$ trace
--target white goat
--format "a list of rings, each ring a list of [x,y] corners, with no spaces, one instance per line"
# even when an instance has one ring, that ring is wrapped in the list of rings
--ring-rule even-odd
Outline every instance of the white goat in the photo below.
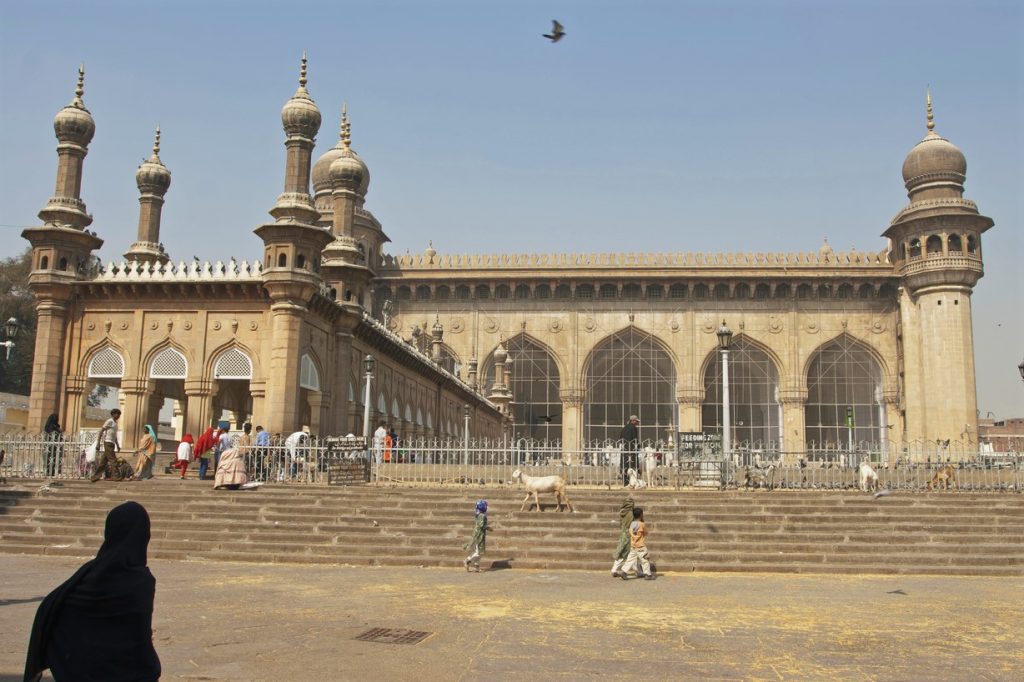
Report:
[[[655,485],[654,474],[657,468],[657,457],[653,448],[646,447],[640,459],[640,463],[642,471],[643,480],[647,486],[652,487]]]
[[[565,480],[556,475],[541,477],[532,477],[516,469],[512,475],[513,480],[521,482],[526,486],[527,493],[520,511],[525,511],[528,501],[532,494],[538,513],[541,509],[537,493],[554,493],[557,501],[556,509],[561,512],[563,503],[567,506],[570,511],[574,513],[574,509],[569,501],[565,492]]]
[[[638,478],[636,470],[630,467],[627,471],[629,482],[627,487],[631,489],[641,489],[647,487],[647,483],[642,479]]]
[[[867,461],[862,461],[859,466],[860,488],[863,492],[876,491],[879,489],[879,483],[878,476],[875,470],[869,465]]]

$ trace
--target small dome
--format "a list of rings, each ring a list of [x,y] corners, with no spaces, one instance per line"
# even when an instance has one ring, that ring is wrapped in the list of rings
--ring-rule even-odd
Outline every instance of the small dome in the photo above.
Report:
[[[154,193],[162,195],[167,191],[171,183],[171,173],[163,164],[158,155],[160,146],[160,130],[159,125],[156,130],[156,136],[151,157],[140,165],[136,173],[136,182],[140,192],[145,193]]]
[[[313,139],[318,132],[322,121],[321,113],[306,89],[306,57],[303,53],[300,75],[299,86],[294,96],[282,107],[281,117],[283,128],[289,136],[300,136]]]
[[[429,240],[427,249],[424,251],[424,255],[427,257],[428,262],[432,263],[437,253],[435,249],[433,248],[432,244],[432,240]]]
[[[81,98],[84,92],[84,67],[80,67],[78,82],[75,93],[75,98],[57,114],[54,120],[54,129],[57,139],[61,142],[67,142],[77,144],[84,147],[89,144],[95,133],[95,123],[90,113],[85,107]]]
[[[332,186],[339,184],[347,185],[354,188],[361,186],[364,176],[364,166],[355,156],[351,150],[343,149],[341,155],[336,158],[330,165],[330,175]]]
[[[903,178],[908,191],[920,185],[937,181],[951,181],[957,185],[962,185],[966,176],[966,160],[961,150],[933,130],[935,126],[932,111],[930,93],[927,99],[927,121],[928,133],[907,155],[902,168]]]
[[[508,357],[508,353],[503,344],[504,343],[500,343],[494,353],[494,357],[495,363],[500,364],[504,364]]]
[[[362,169],[361,179],[356,190],[359,195],[365,198],[370,182],[370,173],[368,167],[350,146],[350,126],[347,115],[347,108],[343,106],[340,140],[338,144],[323,154],[314,164],[312,170],[312,182],[314,194],[329,193],[332,188],[331,165],[347,151],[349,157],[361,165]]]

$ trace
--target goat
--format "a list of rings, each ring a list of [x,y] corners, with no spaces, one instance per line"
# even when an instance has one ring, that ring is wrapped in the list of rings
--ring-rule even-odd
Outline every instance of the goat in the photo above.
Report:
[[[532,494],[538,513],[541,509],[537,493],[554,493],[557,502],[556,509],[561,512],[563,503],[567,506],[570,512],[575,511],[568,499],[565,490],[565,482],[563,478],[556,475],[541,477],[528,476],[517,469],[512,474],[513,479],[526,485],[527,493],[520,511],[525,511],[528,501]]]
[[[631,489],[641,489],[647,487],[648,484],[642,479],[638,478],[636,470],[630,467],[627,471],[629,482],[627,487]]]
[[[642,471],[643,480],[647,487],[654,487],[654,477],[653,475],[657,468],[657,458],[653,448],[647,447],[640,459],[640,464]]]
[[[775,472],[776,468],[774,462],[765,468],[752,467],[750,466],[746,467],[744,478],[744,488],[765,488],[769,490],[773,490],[775,481]]]
[[[927,489],[930,491],[940,486],[947,491],[951,485],[958,488],[956,477],[956,468],[951,464],[947,464],[936,471],[934,475],[927,485]]]
[[[876,491],[879,489],[879,480],[876,472],[867,461],[862,461],[859,466],[860,488],[863,492]]]

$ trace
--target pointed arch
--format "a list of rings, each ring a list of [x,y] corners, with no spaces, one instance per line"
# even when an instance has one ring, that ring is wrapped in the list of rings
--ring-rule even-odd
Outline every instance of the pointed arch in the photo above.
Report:
[[[188,375],[189,362],[184,353],[173,345],[167,344],[161,349],[152,354],[148,364],[148,370],[146,376],[153,379],[185,379]]]
[[[583,373],[584,400],[583,429],[584,440],[616,440],[629,415],[638,415],[641,422],[641,440],[654,440],[663,439],[676,428],[677,417],[676,390],[676,363],[674,355],[668,347],[653,335],[631,325],[606,337],[594,346],[586,360]]]
[[[884,368],[877,354],[871,346],[847,333],[843,333],[819,346],[809,357],[804,374],[807,390],[807,402],[805,408],[806,441],[810,449],[849,449],[860,450],[877,448],[885,440],[881,431],[884,426],[884,407],[882,400]]]
[[[781,362],[767,346],[744,334],[733,337],[729,352],[729,407],[731,440],[734,449],[743,448],[776,451],[781,449],[783,416],[779,392]],[[701,429],[706,433],[722,433],[724,402],[722,352],[716,348],[706,356],[701,369],[701,380],[704,392],[701,417]]]
[[[91,379],[122,379],[125,373],[126,363],[123,352],[112,343],[106,340],[86,353],[86,376]]]
[[[248,380],[253,379],[253,362],[249,355],[233,346],[215,355],[212,364],[212,375],[214,379]]]
[[[458,376],[463,364],[457,353],[449,346],[442,342],[440,347],[441,355],[440,366],[453,375]]]
[[[240,342],[236,339],[232,339],[227,342],[215,348],[207,354],[206,365],[205,369],[208,376],[215,379],[219,377],[218,368],[223,371],[232,371],[232,376],[225,376],[222,378],[243,378],[240,374],[244,373],[246,362],[248,363],[249,376],[244,378],[250,379],[261,374],[257,353],[249,346]],[[231,351],[236,352],[245,358],[244,361]]]
[[[504,345],[508,352],[508,360],[511,364],[511,379],[509,388],[513,396],[512,410],[513,422],[512,429],[515,438],[526,438],[551,441],[560,440],[562,433],[562,403],[560,395],[562,369],[557,355],[545,344],[528,334],[520,333],[508,339]],[[495,384],[493,350],[483,364],[480,383],[486,396]]]
[[[300,366],[299,387],[305,389],[318,392],[321,391],[321,373],[317,363],[313,356],[307,352],[302,355],[300,359]]]

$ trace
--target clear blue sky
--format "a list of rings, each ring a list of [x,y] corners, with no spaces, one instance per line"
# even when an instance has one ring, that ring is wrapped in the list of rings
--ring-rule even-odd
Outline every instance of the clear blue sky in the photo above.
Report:
[[[251,230],[264,221],[283,185],[284,138],[278,112],[296,88],[299,56],[309,51],[309,90],[325,116],[316,155],[334,145],[342,100],[349,102],[354,146],[372,170],[368,206],[384,224],[393,253],[421,252],[431,239],[439,252],[817,250],[826,236],[836,249],[882,250],[888,221],[907,201],[900,174],[903,157],[925,133],[924,90],[931,85],[938,132],[963,149],[968,161],[967,196],[997,223],[984,239],[986,274],[973,296],[980,410],[1002,417],[1024,414],[1024,388],[1015,366],[1024,358],[1022,200],[1024,192],[1024,11],[1020,2],[828,2],[822,1],[578,2],[391,1],[369,2],[113,1],[35,2],[0,4],[0,257],[22,251],[19,226],[38,224],[36,214],[53,192],[56,163],[51,117],[72,98],[78,63],[87,64],[85,101],[98,125],[86,162],[82,194],[104,244],[102,258],[118,258],[135,238],[138,207],[134,171],[150,150],[155,123],[163,126],[162,158],[173,174],[160,235],[174,259],[260,258],[261,243]],[[569,35],[555,46],[540,37],[556,17]]]

